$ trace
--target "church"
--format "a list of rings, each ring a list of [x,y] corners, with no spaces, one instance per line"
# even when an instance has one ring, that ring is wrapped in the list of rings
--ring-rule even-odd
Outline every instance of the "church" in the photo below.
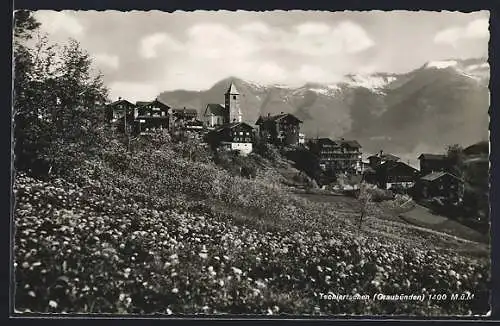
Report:
[[[240,95],[234,84],[235,83],[231,83],[225,94],[225,105],[215,104],[207,104],[203,117],[206,127],[211,130],[207,136],[207,140],[213,149],[217,149],[229,151],[237,151],[242,155],[246,155],[252,152],[255,135],[254,128],[248,124],[242,121],[242,113],[240,105]]]
[[[242,114],[240,104],[240,95],[235,85],[232,82],[224,95],[225,97],[224,107],[220,104],[207,104],[203,117],[203,120],[205,124],[209,129],[213,129],[219,126],[230,123],[237,122],[242,122]]]

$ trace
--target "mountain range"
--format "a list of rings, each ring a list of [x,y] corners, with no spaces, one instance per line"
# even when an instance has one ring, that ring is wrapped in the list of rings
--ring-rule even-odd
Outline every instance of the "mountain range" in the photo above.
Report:
[[[309,137],[342,137],[359,140],[365,153],[373,153],[383,150],[414,162],[418,153],[425,152],[444,152],[447,145],[456,144],[467,146],[478,141],[488,139],[489,114],[489,65],[484,57],[463,60],[454,59],[428,62],[417,69],[403,74],[387,73],[359,74],[346,75],[340,82],[330,84],[308,83],[300,87],[291,87],[284,85],[262,85],[233,77],[219,81],[208,90],[200,91],[179,90],[162,92],[158,98],[173,107],[185,107],[197,109],[201,116],[207,103],[224,103],[224,94],[231,81],[235,84],[241,95],[240,100],[244,121],[253,125],[259,116],[283,112],[294,114],[304,122],[301,129]]]

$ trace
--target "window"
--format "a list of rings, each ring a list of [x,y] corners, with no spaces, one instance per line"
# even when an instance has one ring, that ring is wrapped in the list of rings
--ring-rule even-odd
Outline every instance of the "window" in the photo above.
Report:
[[[239,135],[243,135],[243,132],[241,131],[240,130]]]
[[[236,95],[233,95],[233,100],[236,100]]]

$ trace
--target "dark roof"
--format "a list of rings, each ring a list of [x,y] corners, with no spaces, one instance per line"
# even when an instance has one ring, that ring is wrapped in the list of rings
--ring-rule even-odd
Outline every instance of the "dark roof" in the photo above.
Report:
[[[246,126],[250,129],[254,129],[253,127],[248,124],[244,122],[231,122],[233,123],[228,123],[221,126],[220,126],[213,131],[218,132],[225,129],[231,129],[236,127],[240,125],[245,126]]]
[[[223,116],[226,114],[226,110],[225,107],[220,104],[207,104],[204,116],[210,113],[217,116]]]
[[[416,173],[420,172],[415,168],[403,162],[399,162],[389,161],[385,163],[383,163],[388,165],[388,169],[393,169],[399,167],[403,167],[408,169]]]
[[[375,169],[374,169],[371,167],[367,167],[364,171],[365,174],[374,174],[376,173]]]
[[[134,106],[134,104],[124,99],[120,99],[122,100],[118,100],[111,103],[107,105],[109,107],[114,106],[120,104],[125,104],[129,106]]]
[[[445,160],[447,159],[447,155],[443,154],[437,154],[423,153],[417,158],[420,160],[424,159],[429,160]]]
[[[401,158],[397,156],[392,154],[382,154],[381,158],[384,160],[389,161],[397,161]]]
[[[396,156],[392,154],[386,153],[381,154],[383,155],[378,154],[372,155],[367,158],[369,159],[374,157],[379,158],[382,160],[389,161],[396,161],[400,160],[400,157]]]
[[[344,140],[340,139],[342,140],[337,141],[344,145],[347,145],[348,147],[355,148],[361,148],[361,145],[355,140]]]
[[[137,100],[136,105],[141,107],[144,106],[156,103],[161,105],[162,106],[169,108],[170,108],[170,106],[157,99],[150,101],[138,101]]]
[[[338,143],[329,138],[316,138],[314,139],[310,139],[309,142],[316,144],[321,147],[327,145],[334,146],[338,146]]]
[[[463,152],[467,155],[484,154],[489,154],[489,142],[487,141],[482,141],[477,143],[476,143],[465,148]]]
[[[282,119],[288,116],[296,120],[300,123],[304,122],[292,114],[288,113],[282,113],[277,115],[260,116],[255,124],[257,125],[263,122],[268,121],[277,121]]]
[[[188,108],[174,108],[172,111],[175,113],[185,113],[183,112],[190,113],[197,113],[197,110],[196,109]]]
[[[450,173],[446,172],[438,171],[440,172],[432,172],[422,177],[421,176],[421,180],[428,181],[432,182],[444,176],[448,175],[452,177],[461,181],[462,181],[460,178]]]
[[[387,161],[383,163],[376,166],[375,169],[379,171],[383,170],[387,172],[397,169],[401,170],[402,169],[406,170],[406,171],[416,175],[419,171],[406,163],[393,161]]]

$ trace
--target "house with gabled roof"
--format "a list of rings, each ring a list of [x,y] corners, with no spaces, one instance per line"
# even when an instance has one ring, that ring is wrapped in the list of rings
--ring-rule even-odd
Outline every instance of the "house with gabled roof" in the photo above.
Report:
[[[418,178],[419,172],[418,170],[405,163],[398,161],[386,161],[372,168],[374,170],[374,174],[365,176],[367,181],[375,184],[382,189],[405,190],[413,187]]]
[[[172,111],[172,117],[176,120],[189,120],[196,119],[198,115],[198,113],[196,109],[192,108],[188,108],[184,107],[185,108],[173,108]]]
[[[268,142],[279,146],[288,145],[294,145],[299,144],[300,136],[300,125],[304,122],[292,114],[280,112],[282,113],[275,115],[268,114],[267,116],[260,116],[255,124],[259,126],[259,134],[261,138]]]
[[[487,141],[481,141],[464,148],[463,152],[465,155],[472,156],[479,156],[483,155],[484,156],[488,156],[490,151],[489,146],[489,142]]]
[[[333,140],[329,138],[317,138],[308,140],[307,146],[312,153],[318,157],[319,165],[327,174],[332,175],[343,173],[356,174],[362,172],[361,158],[361,145],[355,140],[347,140],[342,138],[338,140]]]
[[[419,181],[420,192],[422,197],[426,199],[437,197],[445,197],[455,201],[457,201],[463,198],[464,190],[464,180],[448,172],[442,171],[435,171],[437,172],[432,172],[421,177]]]
[[[174,132],[176,130],[183,129],[190,122],[198,121],[197,119],[198,113],[196,109],[189,108],[183,107],[185,108],[173,108],[171,111],[171,128]]]
[[[386,153],[381,150],[377,154],[369,156],[368,158],[370,167],[374,169],[377,165],[382,164],[389,161],[392,162],[396,162],[400,160],[400,157],[397,156],[389,153]]]
[[[252,152],[255,138],[254,128],[245,122],[233,122],[217,127],[207,135],[207,140],[213,149],[217,149],[231,151],[239,151],[241,155],[246,155]]]
[[[134,123],[134,129],[135,133],[141,134],[154,132],[160,130],[168,130],[170,125],[171,107],[157,99],[150,101],[140,101],[136,102],[136,106],[134,109],[133,119]]]
[[[432,172],[446,172],[450,170],[451,166],[451,162],[446,154],[439,154],[423,153],[417,158],[420,162],[420,170],[422,175],[428,174]]]
[[[107,123],[113,123],[121,119],[128,113],[132,112],[135,107],[136,106],[132,103],[120,97],[119,96],[118,100],[106,105],[105,110],[105,115]]]

